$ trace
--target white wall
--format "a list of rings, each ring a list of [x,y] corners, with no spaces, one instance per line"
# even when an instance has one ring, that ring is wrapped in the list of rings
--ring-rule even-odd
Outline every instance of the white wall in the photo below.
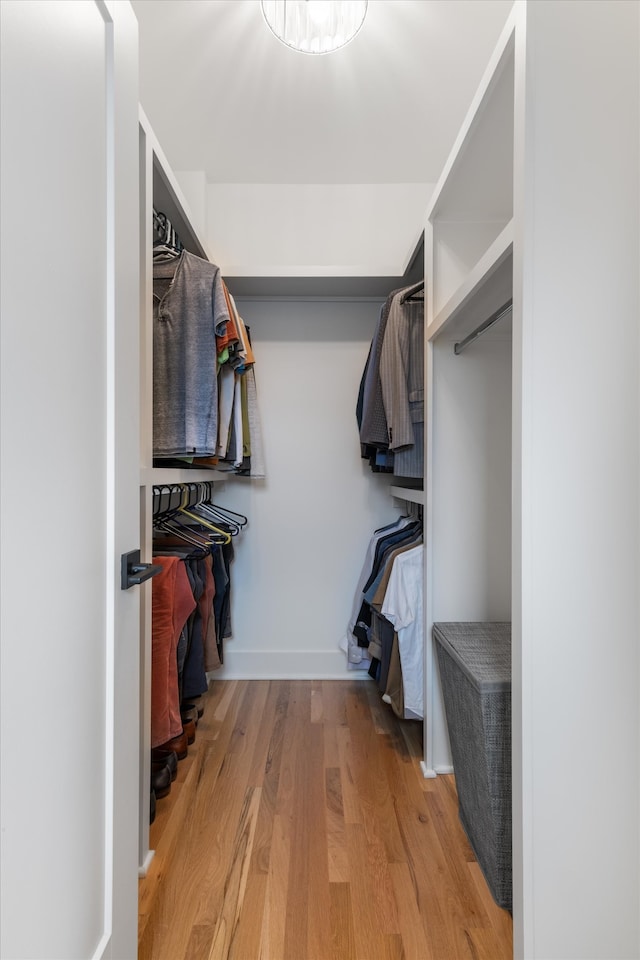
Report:
[[[433,490],[434,507],[433,528],[434,555],[438,558],[433,570],[433,621],[511,620],[511,327],[506,319],[458,354],[454,354],[454,339],[439,338],[434,345],[433,368],[434,387]]]
[[[183,192],[191,212],[193,225],[200,236],[204,238],[207,234],[207,185],[205,172],[201,170],[194,171],[179,171],[174,174]]]
[[[400,513],[387,492],[388,476],[372,473],[367,462],[361,459],[355,411],[359,384],[379,311],[379,303],[371,301],[238,301],[239,310],[250,327],[256,358],[256,379],[264,434],[266,480],[229,479],[219,502],[248,515],[250,523],[237,541],[233,568],[233,638],[225,642],[225,665],[218,677],[353,677],[338,646],[348,621],[356,583],[372,531]]]
[[[135,957],[137,945],[137,916],[139,587],[123,592],[117,579],[121,553],[135,548],[139,529],[138,310],[138,149],[137,24],[128,3],[2,2],[1,6],[1,242],[0,315],[1,396],[0,679],[0,837],[0,956],[13,960]],[[69,521],[58,543],[34,553],[39,523],[26,504],[45,496]],[[45,218],[55,226],[56,240],[35,269],[24,254],[32,242],[34,226]],[[36,447],[38,464],[26,464]]]
[[[433,191],[433,184],[209,184],[207,222],[211,247],[224,276],[304,276],[308,275],[385,276],[402,276],[422,230],[427,203]]]
[[[526,107],[522,135],[527,146],[523,178],[516,188],[515,304],[522,298],[522,316],[514,315],[514,395],[522,397],[522,415],[513,436],[516,450],[522,442],[522,471],[514,490],[514,555],[523,559],[514,572],[514,627],[521,621],[521,638],[514,634],[514,704],[522,700],[522,716],[514,711],[514,955],[543,960],[629,960],[640,956],[639,869],[640,788],[639,693],[639,560],[638,519],[640,495],[638,357],[640,302],[638,267],[640,256],[638,173],[640,166],[639,4],[622,2],[578,3],[556,1],[528,4]],[[523,142],[517,139],[516,170]]]

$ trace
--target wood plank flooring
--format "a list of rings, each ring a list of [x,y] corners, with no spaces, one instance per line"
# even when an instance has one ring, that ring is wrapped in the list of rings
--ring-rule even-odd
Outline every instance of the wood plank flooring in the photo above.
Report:
[[[512,917],[494,903],[459,822],[453,776],[424,781],[421,772],[421,724],[398,721],[370,681],[213,681],[188,759],[182,761],[170,797],[158,802],[158,814],[151,830],[151,847],[157,851],[148,876],[140,881],[139,960],[509,960],[512,956]]]

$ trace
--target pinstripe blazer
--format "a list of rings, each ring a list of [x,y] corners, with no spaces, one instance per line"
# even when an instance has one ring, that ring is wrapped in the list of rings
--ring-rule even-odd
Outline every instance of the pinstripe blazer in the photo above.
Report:
[[[362,420],[360,428],[360,440],[362,444],[370,445],[381,448],[388,447],[388,430],[383,401],[380,371],[380,364],[381,352],[390,310],[395,295],[402,292],[403,288],[399,288],[390,293],[381,309],[377,326],[372,341],[368,360],[364,375],[363,392],[363,405]]]
[[[384,407],[389,433],[389,447],[396,452],[395,469],[396,476],[423,476],[424,368],[424,301],[407,299],[416,288],[411,287],[394,296],[390,310],[381,351],[380,366],[380,375]]]

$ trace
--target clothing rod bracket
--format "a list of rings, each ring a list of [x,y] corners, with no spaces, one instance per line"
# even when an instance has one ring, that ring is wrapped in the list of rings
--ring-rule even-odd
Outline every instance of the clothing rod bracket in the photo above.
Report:
[[[142,583],[156,575],[162,571],[162,566],[141,562],[140,550],[138,549],[121,555],[121,589],[126,590],[134,586]]]

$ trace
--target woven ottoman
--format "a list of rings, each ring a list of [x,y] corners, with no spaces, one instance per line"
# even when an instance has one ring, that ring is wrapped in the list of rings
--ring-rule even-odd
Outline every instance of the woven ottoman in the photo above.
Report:
[[[510,910],[512,906],[511,782],[511,623],[477,622],[442,623],[433,626],[459,801],[459,816],[495,901],[501,906]]]

